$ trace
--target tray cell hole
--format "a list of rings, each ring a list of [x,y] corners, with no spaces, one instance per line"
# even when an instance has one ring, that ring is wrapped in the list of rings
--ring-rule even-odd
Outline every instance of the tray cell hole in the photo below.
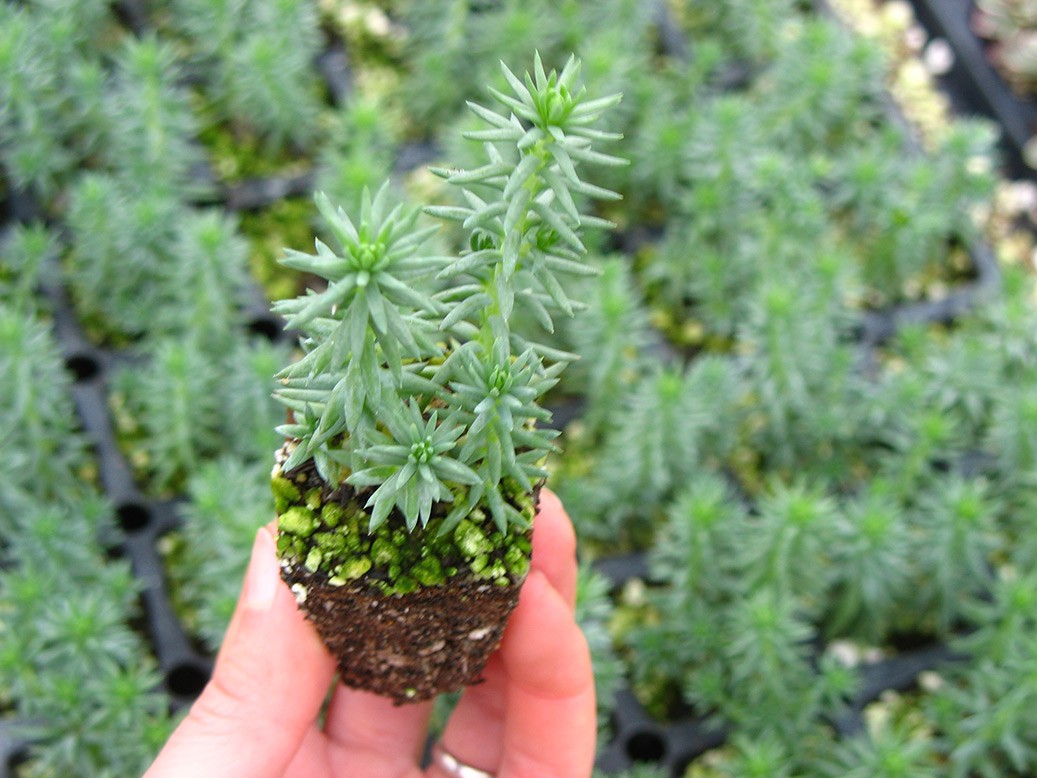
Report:
[[[145,529],[150,523],[152,519],[152,511],[145,505],[134,502],[129,502],[119,505],[116,509],[116,516],[120,527],[127,533],[136,533]]]
[[[21,769],[30,762],[30,751],[27,744],[16,744],[14,748],[7,754],[5,765],[7,774],[12,776],[21,774]]]
[[[276,341],[281,336],[282,330],[279,322],[272,317],[257,316],[248,323],[248,329],[251,334],[259,336],[271,342]]]
[[[69,355],[65,361],[65,365],[77,383],[90,381],[98,376],[101,370],[100,362],[93,355],[84,352],[80,352]]]
[[[645,762],[658,763],[663,761],[667,752],[667,746],[664,738],[661,733],[649,730],[641,730],[633,733],[626,739],[625,748],[630,759],[636,762]]]
[[[197,697],[208,682],[209,678],[209,672],[198,664],[190,662],[184,662],[173,667],[167,675],[166,686],[169,692],[174,695],[192,698]]]

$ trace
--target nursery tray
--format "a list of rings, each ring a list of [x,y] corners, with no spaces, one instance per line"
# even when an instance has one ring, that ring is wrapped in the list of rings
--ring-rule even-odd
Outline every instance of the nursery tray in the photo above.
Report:
[[[175,612],[168,589],[165,567],[157,545],[163,536],[181,526],[180,510],[182,499],[154,499],[141,492],[130,465],[118,445],[107,399],[110,376],[119,365],[140,360],[132,352],[101,347],[92,343],[81,328],[69,294],[60,280],[61,272],[56,261],[50,261],[44,266],[41,294],[49,302],[53,334],[72,380],[71,394],[84,434],[96,457],[100,486],[112,505],[121,536],[109,552],[128,561],[139,587],[145,637],[153,652],[173,711],[185,709],[196,699],[211,675],[213,660],[188,634]],[[258,285],[249,290],[246,328],[273,341],[288,341],[294,334],[285,332],[269,312],[269,305]],[[26,744],[17,736],[14,727],[17,719],[0,719],[0,778],[10,778],[15,764],[24,757]],[[32,197],[22,197],[23,208],[33,213],[34,203]]]
[[[859,322],[858,335],[859,341],[863,347],[874,347],[887,341],[905,326],[921,324],[951,324],[974,308],[985,297],[995,294],[1000,285],[1001,271],[993,250],[986,242],[977,241],[968,249],[976,279],[955,285],[943,297],[936,299],[902,303],[882,309],[864,312]]]
[[[0,720],[0,777],[7,778],[13,767],[21,757],[25,747],[14,734],[11,720]]]
[[[659,721],[648,712],[630,689],[619,690],[612,702],[612,739],[598,752],[597,767],[608,774],[632,769],[639,763],[655,764],[673,778],[683,778],[689,766],[703,753],[724,745],[729,734],[724,727],[706,718],[692,716],[669,721]],[[903,692],[915,688],[919,674],[967,659],[941,642],[932,642],[874,662],[859,665],[859,690],[839,718],[828,723],[843,737],[855,736],[865,730],[863,714],[865,707],[889,691]],[[648,580],[649,566],[646,553],[633,553],[599,560],[593,564],[595,570],[606,577],[615,590],[631,579]]]
[[[1026,147],[1037,131],[1037,102],[1017,95],[987,59],[985,42],[972,31],[970,20],[974,5],[972,0],[912,0],[918,19],[933,37],[944,39],[951,47],[955,55],[952,69],[939,80],[958,111],[964,113],[979,113],[994,118],[1003,129],[1002,143],[1007,153],[1006,164],[1009,172],[1016,177],[1036,177],[1037,170],[1026,163]]]
[[[56,281],[58,269],[53,265],[42,290],[53,306],[54,333],[66,363],[73,377],[72,395],[85,435],[95,452],[102,488],[112,504],[121,535],[116,553],[129,560],[133,573],[139,584],[149,638],[174,709],[179,709],[191,703],[207,681],[211,671],[212,661],[194,647],[174,611],[168,594],[163,563],[157,548],[158,539],[179,525],[176,500],[155,500],[144,495],[136,484],[131,467],[118,447],[107,401],[107,387],[112,367],[126,358],[126,354],[92,346],[79,326],[65,288]]]

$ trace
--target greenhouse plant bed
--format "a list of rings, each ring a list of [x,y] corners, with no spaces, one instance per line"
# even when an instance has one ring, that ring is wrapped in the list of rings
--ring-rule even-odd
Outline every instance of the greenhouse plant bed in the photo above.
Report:
[[[684,171],[685,198],[671,204],[670,220],[662,230],[649,219],[624,226],[619,246],[635,259],[634,276],[640,281],[655,323],[687,358],[715,349],[750,350],[745,326],[761,284],[741,255],[772,240],[771,252],[810,255],[812,247],[797,244],[792,213],[825,212],[815,220],[805,219],[799,231],[838,255],[838,262],[858,267],[860,287],[848,293],[835,284],[824,294],[843,303],[841,338],[868,346],[888,341],[901,325],[951,324],[998,284],[998,268],[992,253],[974,233],[959,230],[960,220],[933,227],[933,202],[950,190],[943,208],[951,211],[969,196],[964,191],[971,183],[948,177],[943,188],[926,183],[927,177],[945,176],[951,158],[963,154],[964,134],[944,137],[933,147],[924,147],[917,128],[905,119],[886,88],[863,87],[867,66],[843,52],[845,69],[858,71],[845,77],[844,90],[858,90],[848,103],[861,103],[859,125],[870,128],[857,143],[836,154],[838,131],[828,141],[809,147],[818,158],[801,171],[774,172],[780,165],[766,156],[799,158],[795,133],[824,135],[823,129],[812,125],[811,110],[801,107],[793,129],[765,131],[739,112],[752,105],[752,116],[776,110],[766,102],[780,76],[757,65],[745,82],[731,85],[714,73],[708,95],[695,118],[667,129],[691,134],[688,145],[710,147],[712,154],[672,168]],[[819,61],[809,76],[805,70],[796,74],[807,92],[837,77]],[[823,45],[838,48],[817,34],[789,63],[812,57]],[[854,35],[824,3],[815,3],[819,15],[850,38]],[[994,135],[977,122],[969,131],[976,139]],[[895,157],[902,162],[900,169],[888,162]]]
[[[730,730],[717,720],[694,715],[678,715],[663,719],[652,716],[631,688],[622,688],[616,694],[611,706],[610,739],[601,745],[596,768],[607,773],[616,773],[632,769],[639,764],[653,764],[671,778],[682,778],[690,765],[706,752],[724,746],[730,735]],[[841,714],[829,723],[844,738],[858,736],[865,732],[864,709],[888,692],[908,692],[916,687],[920,674],[940,670],[953,663],[965,661],[967,657],[950,649],[945,643],[923,640],[921,645],[860,663],[857,693],[846,704]],[[649,562],[645,554],[634,553],[597,560],[593,566],[617,591],[632,581],[647,582],[650,577]]]
[[[1034,167],[1026,161],[1028,144],[1037,132],[1037,102],[1017,95],[988,60],[985,43],[973,31],[970,20],[974,9],[973,0],[912,0],[919,20],[933,37],[945,40],[951,47],[955,56],[952,69],[941,78],[941,82],[957,108],[964,113],[980,112],[995,119],[1003,129],[1002,141],[1008,153],[1007,165],[1012,176],[1033,178],[1035,174]]]
[[[596,767],[606,772],[613,773],[632,769],[638,764],[652,764],[663,770],[671,778],[683,778],[689,766],[705,753],[725,745],[730,734],[725,728],[707,719],[689,718],[660,723],[649,715],[630,691],[624,690],[616,696],[612,725],[615,736],[601,748]],[[963,660],[942,645],[919,649],[867,666],[863,672],[863,682],[860,694],[849,703],[847,713],[832,723],[842,737],[858,736],[865,731],[863,712],[866,706],[880,698],[885,692],[904,692],[914,688],[921,673],[940,669],[949,662]]]
[[[44,286],[53,306],[55,331],[67,365],[75,378],[72,394],[84,432],[92,447],[98,464],[98,476],[105,494],[113,505],[121,536],[113,552],[129,560],[135,577],[139,584],[148,641],[153,648],[173,707],[179,710],[192,702],[208,679],[213,662],[189,638],[172,607],[163,563],[157,549],[160,538],[178,527],[178,499],[154,499],[141,493],[130,465],[117,444],[107,397],[111,368],[127,358],[127,353],[91,346],[76,320],[63,287],[52,280]]]

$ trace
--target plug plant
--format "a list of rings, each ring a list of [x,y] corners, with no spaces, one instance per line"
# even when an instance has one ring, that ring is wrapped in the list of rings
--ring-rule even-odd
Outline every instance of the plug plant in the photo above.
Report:
[[[1037,368],[1032,367],[1019,375],[1020,383],[1003,385],[999,388],[990,426],[985,441],[990,450],[996,453],[1003,477],[1009,480],[1029,479],[1037,469],[1037,444],[1027,430],[1032,430],[1037,422],[1037,405],[1031,392],[1023,387],[1032,387],[1037,377]]]
[[[687,374],[680,369],[655,362],[647,365],[645,371],[622,397],[586,471],[563,473],[557,487],[570,510],[579,531],[590,537],[623,547],[644,547],[649,542],[656,519],[666,501],[680,485],[692,477],[698,463],[699,427],[709,415],[706,406],[691,392]]]
[[[41,501],[40,493],[26,494],[10,514],[14,526],[0,526],[0,609],[6,614],[0,625],[0,703],[17,713],[12,732],[26,745],[26,762],[19,769],[26,776],[140,774],[171,729],[168,697],[160,690],[161,679],[140,635],[128,623],[139,616],[136,609],[138,589],[128,563],[108,560],[98,538],[114,541],[112,507],[93,493],[77,489],[79,499],[71,505]]]
[[[277,349],[245,338],[245,312],[250,291],[246,262],[249,247],[238,231],[236,220],[215,210],[191,210],[165,201],[181,217],[169,236],[161,232],[152,261],[150,285],[143,289],[123,287],[127,309],[146,329],[137,357],[147,362],[120,366],[113,377],[111,398],[122,442],[146,488],[155,493],[176,493],[205,460],[231,447],[241,456],[255,460],[266,457],[276,438],[271,429],[277,418],[277,407],[269,396],[274,387],[270,375],[285,364],[288,356]],[[80,259],[108,263],[119,258],[107,245],[100,245],[97,253]],[[96,282],[119,270],[109,264]],[[83,278],[101,268],[83,266]],[[87,199],[86,214],[93,213],[96,204]],[[91,244],[85,239],[78,244],[81,252]],[[101,241],[100,230],[93,235]]]
[[[629,169],[629,207],[651,219],[653,209],[661,207],[666,211],[672,211],[687,186],[689,147],[686,138],[693,133],[696,113],[689,107],[695,103],[687,98],[688,87],[678,81],[676,73],[673,81],[661,78],[653,80],[650,87],[643,87],[639,96],[644,106],[637,128],[636,136],[637,142],[631,149],[631,165]]]
[[[20,190],[32,192],[48,205],[72,177],[77,166],[97,150],[104,129],[100,109],[104,76],[97,51],[88,45],[95,19],[107,15],[107,9],[86,3],[75,3],[64,7],[61,14],[47,12],[40,3],[25,6],[5,5],[0,11],[0,136],[0,159],[11,183]]]
[[[852,249],[858,257],[862,279],[874,305],[919,295],[926,278],[942,271],[945,275],[962,274],[962,270],[955,270],[949,247],[971,245],[977,234],[971,219],[960,217],[991,196],[993,181],[989,168],[982,160],[991,158],[992,136],[990,128],[978,122],[958,122],[951,126],[927,155],[909,153],[914,141],[904,130],[890,127],[860,143],[836,164],[832,181],[836,191],[832,201],[838,218],[846,221],[857,240]]]
[[[312,64],[318,53],[321,40],[316,3],[279,0],[220,0],[216,2],[177,0],[171,4],[172,24],[184,33],[192,49],[193,59],[209,84],[207,92],[213,99],[209,107],[216,122],[228,122],[238,135],[253,133],[260,137],[267,153],[292,144],[300,148],[317,137],[317,119],[321,110],[320,85]]]
[[[821,760],[821,775],[844,778],[934,778],[945,773],[936,765],[937,743],[925,726],[906,717],[892,720],[878,712],[868,720],[867,731],[838,744],[827,757]]]
[[[797,598],[801,606],[812,612],[828,588],[832,569],[826,558],[836,521],[837,507],[821,484],[795,483],[789,485],[775,481],[761,497],[758,504],[759,515],[753,523],[753,536],[743,547],[740,565],[751,589],[775,592],[778,596]]]
[[[310,63],[316,55],[319,38],[316,9],[308,3],[262,2],[252,4],[251,14],[244,17],[252,22],[221,64],[218,82],[233,117],[241,123],[252,126],[275,147],[288,142],[301,146],[314,137],[319,109],[318,93],[319,85]]]
[[[239,233],[236,218],[215,210],[185,210],[174,229],[167,255],[177,259],[161,263],[154,281],[155,311],[149,316],[148,333],[153,337],[190,338],[204,355],[215,359],[233,350],[238,336],[245,326],[245,311],[251,291],[247,265],[249,246]]]
[[[716,711],[725,719],[734,722],[755,737],[773,737],[791,748],[819,715],[838,711],[838,696],[853,689],[826,688],[835,681],[841,686],[845,680],[840,673],[816,673],[809,657],[808,642],[814,634],[811,625],[797,610],[796,600],[776,590],[760,589],[748,597],[731,605],[721,620],[720,655],[698,672],[687,676],[685,693],[689,699]],[[696,675],[708,681],[697,689]]]
[[[610,581],[587,565],[581,565],[578,570],[575,614],[577,622],[586,637],[594,669],[595,693],[598,704],[598,724],[599,732],[607,731],[612,701],[624,682],[624,667],[614,647],[609,630],[609,623],[613,615],[613,607],[609,594]]]
[[[989,427],[999,387],[1007,382],[1004,373],[1004,360],[990,341],[974,324],[961,327],[952,337],[944,338],[930,328],[904,328],[898,336],[893,353],[912,367],[907,370],[920,370],[925,376],[926,395],[925,404],[946,413],[960,432],[964,447],[981,447],[983,437]]]
[[[582,538],[611,550],[649,547],[654,530],[668,505],[703,466],[718,467],[735,455],[739,427],[744,423],[740,399],[744,391],[740,369],[727,357],[705,356],[694,361],[686,373],[643,356],[642,373],[614,403],[600,410],[607,423],[587,451],[570,451],[554,474],[554,488],[562,496]],[[568,430],[570,443],[577,437]]]
[[[882,480],[876,479],[840,507],[833,526],[831,595],[824,619],[827,634],[857,638],[869,644],[881,644],[890,632],[910,590],[914,568],[911,557],[911,528],[902,505],[890,495],[890,489]]]
[[[926,408],[924,378],[904,372],[887,378],[883,387],[884,395],[874,404],[878,407],[877,418],[885,418],[889,423],[877,437],[881,447],[875,459],[876,470],[889,482],[898,498],[908,505],[916,494],[930,486],[938,475],[937,464],[945,468],[958,459],[962,452],[961,440],[952,415],[935,408]]]
[[[882,110],[882,62],[877,48],[840,25],[815,17],[803,19],[801,25],[789,31],[777,45],[774,58],[755,84],[759,92],[763,122],[770,132],[784,139],[780,144],[790,152],[809,154],[811,149],[820,148],[829,153],[858,141],[868,129],[879,121]]]
[[[775,737],[751,738],[736,735],[731,742],[731,753],[729,757],[720,762],[714,774],[719,778],[791,778],[796,774],[789,750]]]
[[[511,325],[518,311],[527,311],[549,332],[558,313],[569,315],[581,306],[568,298],[558,277],[594,272],[579,260],[585,250],[580,231],[604,222],[577,209],[575,197],[612,195],[579,178],[583,164],[622,164],[591,146],[616,137],[591,125],[619,96],[586,99],[578,85],[579,63],[572,57],[560,72],[545,70],[538,54],[524,81],[503,66],[508,91],[490,90],[501,112],[472,103],[471,108],[487,125],[469,136],[485,144],[486,164],[471,170],[437,172],[462,189],[463,205],[428,207],[428,214],[459,223],[469,239],[457,256],[425,256],[421,250],[433,228],[418,225],[419,214],[390,206],[387,186],[364,198],[357,222],[319,194],[316,203],[338,245],[335,249],[318,240],[316,255],[287,251],[285,265],[326,278],[327,287],[274,305],[290,326],[303,332],[301,359],[281,372],[278,398],[291,411],[273,477],[283,575],[339,661],[345,683],[390,695],[398,701],[424,699],[474,680],[499,637],[529,566],[530,528],[554,432],[537,426],[551,417],[536,401],[553,385],[571,355],[525,339]],[[383,613],[401,614],[420,602],[418,621],[393,624]],[[384,663],[378,646],[400,646],[394,662]],[[359,632],[344,628],[358,618],[369,627]]]
[[[199,124],[189,102],[189,92],[179,83],[180,69],[172,46],[154,37],[126,40],[116,54],[112,85],[105,91],[106,127],[104,158],[109,168],[131,192],[148,192],[176,200],[185,196],[193,184],[191,178],[192,168],[204,159],[196,141]]]
[[[36,296],[36,291],[43,274],[44,262],[56,254],[57,242],[52,232],[44,226],[36,224],[31,225],[19,224],[10,228],[0,241],[0,303],[30,314],[42,303]]]
[[[755,179],[756,161],[761,153],[758,143],[758,121],[751,102],[743,94],[722,95],[703,106],[687,140],[689,189],[683,194],[677,213],[688,217],[669,223],[663,242],[643,272],[649,291],[676,322],[665,322],[667,331],[691,317],[701,320],[707,329],[721,336],[730,337],[747,309],[745,289],[752,289],[758,273],[751,233],[745,229],[741,215],[753,211],[757,202]],[[691,312],[684,311],[690,300],[693,307]]]
[[[169,337],[154,338],[142,355],[146,364],[122,366],[113,376],[110,402],[120,440],[145,490],[153,494],[175,494],[182,490],[187,480],[211,459],[232,448],[240,458],[250,461],[266,459],[278,439],[272,429],[279,419],[278,406],[268,397],[274,387],[270,375],[288,361],[283,351],[247,339],[240,332],[218,333],[191,331],[179,338]],[[224,349],[211,351],[214,336]],[[212,368],[212,360],[222,360],[219,369]]]
[[[723,602],[727,597],[744,592],[745,585],[736,566],[739,538],[748,531],[746,509],[732,493],[730,484],[717,474],[707,471],[695,475],[668,506],[667,519],[652,549],[650,561],[653,580],[667,581],[676,597],[686,601],[700,600],[713,603]]]
[[[819,257],[817,266],[801,269],[801,285],[795,290],[776,274],[761,281],[755,292],[746,318],[739,328],[739,339],[752,356],[748,363],[746,384],[754,409],[752,421],[754,448],[766,452],[767,465],[786,472],[804,468],[823,476],[841,477],[846,452],[859,433],[858,399],[864,391],[859,374],[854,369],[854,351],[839,332],[846,327],[845,313],[838,302],[840,259],[838,254]]]
[[[176,493],[183,484],[184,479],[198,467],[203,460],[219,452],[222,440],[221,429],[222,412],[219,395],[219,374],[210,369],[208,359],[191,340],[181,340],[160,339],[147,352],[147,364],[143,367],[123,367],[113,378],[111,404],[119,433],[128,446],[131,464],[152,492],[160,494]]]
[[[987,590],[990,584],[991,562],[999,550],[1000,541],[996,529],[1000,509],[985,480],[976,478],[966,480],[953,474],[934,479],[931,487],[919,495],[917,513],[914,524],[921,529],[926,539],[925,547],[915,552],[921,578],[913,591],[919,600],[916,605],[919,612],[931,614],[937,632],[947,634],[956,625],[964,597]]]
[[[621,257],[611,257],[600,263],[601,275],[591,279],[582,292],[588,309],[580,316],[564,322],[565,340],[579,358],[566,373],[561,384],[563,391],[584,397],[587,405],[580,417],[588,435],[596,440],[608,427],[610,418],[619,411],[623,399],[639,376],[646,360],[644,354],[651,340],[647,311],[637,292],[633,276]]]
[[[721,0],[708,6],[699,7],[693,3],[682,3],[677,6],[683,18],[684,26],[694,35],[714,35],[721,41],[725,50],[731,52],[732,56],[752,66],[758,66],[770,62],[778,51],[784,33],[783,24],[795,16],[797,0],[778,0],[774,3],[763,0]]]
[[[325,193],[332,202],[338,203],[349,212],[354,212],[360,207],[363,189],[374,189],[391,174],[398,131],[386,117],[390,112],[384,101],[368,98],[358,95],[336,115],[336,128],[329,133],[332,139],[319,156],[316,182],[317,190]]]
[[[276,385],[273,375],[290,362],[289,350],[282,345],[270,343],[260,336],[247,340],[238,337],[228,355],[227,373],[224,377],[226,418],[221,426],[228,444],[226,450],[234,452],[247,462],[268,462],[271,449],[276,448],[281,439],[274,428],[283,416],[283,409],[272,398]]]
[[[403,19],[410,32],[405,43],[405,56],[414,75],[403,84],[402,90],[411,120],[424,132],[455,115],[466,94],[471,94],[474,88],[473,75],[465,65],[467,30],[472,12],[470,4],[461,0],[437,0],[433,2],[411,2],[404,5]]]
[[[947,765],[947,774],[954,776],[1012,774],[1025,774],[1037,767],[1037,740],[1033,738],[1034,715],[1037,686],[1034,682],[1033,669],[1037,653],[1037,625],[1034,618],[1037,589],[1032,572],[1006,569],[999,576],[988,596],[967,602],[969,622],[976,628],[968,637],[956,641],[956,647],[976,657],[971,664],[948,670],[948,683],[926,704],[926,710],[938,727],[938,748]]]
[[[68,277],[77,309],[87,328],[97,340],[119,343],[141,336],[149,330],[162,288],[162,277],[175,262],[173,253],[177,226],[186,216],[181,202],[167,193],[150,189],[138,190],[130,183],[110,173],[92,172],[83,175],[69,191],[67,223],[71,241],[68,257]]]
[[[668,703],[666,699],[682,695],[681,685],[691,687],[705,680],[701,687],[719,693],[717,685],[721,682],[717,660],[722,648],[721,637],[724,608],[732,599],[744,596],[746,588],[736,564],[739,537],[746,532],[746,509],[735,497],[723,478],[706,470],[694,476],[666,508],[666,518],[652,547],[649,558],[651,579],[665,584],[647,595],[648,616],[625,640],[638,658],[633,665],[635,687],[650,697],[652,707]]]
[[[83,495],[81,481],[88,467],[86,444],[80,435],[78,421],[69,394],[71,380],[65,368],[52,332],[30,312],[0,301],[0,430],[11,447],[11,470],[7,477],[5,492],[32,495],[45,502],[74,505]],[[17,512],[13,505],[10,511],[0,511],[0,541],[4,536]]]

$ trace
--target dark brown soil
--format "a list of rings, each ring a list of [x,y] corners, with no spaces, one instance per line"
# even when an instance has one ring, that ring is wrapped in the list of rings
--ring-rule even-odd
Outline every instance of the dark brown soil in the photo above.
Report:
[[[388,595],[377,592],[361,580],[342,586],[331,586],[323,573],[312,574],[300,566],[282,566],[282,577],[303,601],[300,606],[316,627],[323,640],[337,660],[343,684],[390,697],[398,704],[420,701],[479,682],[487,659],[500,643],[508,616],[517,604],[521,582],[503,586],[463,573],[449,579],[445,585],[419,589],[413,593]]]

